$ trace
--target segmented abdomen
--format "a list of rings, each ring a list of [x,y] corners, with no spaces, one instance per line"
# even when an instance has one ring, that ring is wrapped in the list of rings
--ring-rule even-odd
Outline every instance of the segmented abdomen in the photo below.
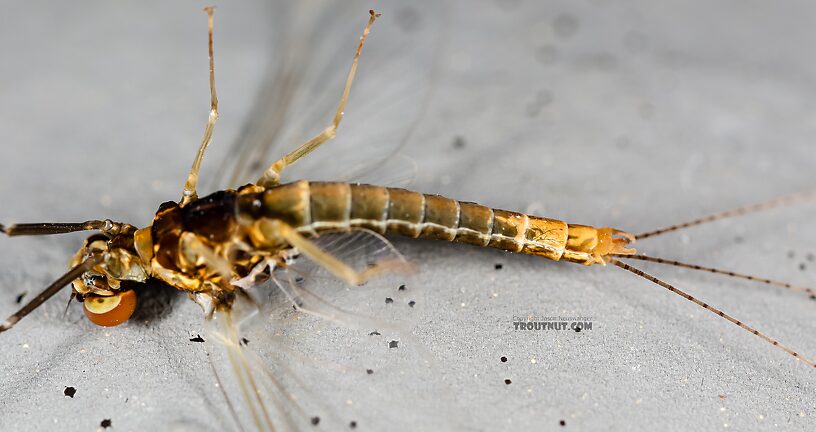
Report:
[[[477,204],[395,188],[347,183],[298,181],[262,191],[240,194],[237,198],[239,221],[247,222],[261,218],[278,219],[294,227],[303,234],[313,235],[322,231],[347,230],[351,228],[365,228],[382,234],[396,233],[411,237],[424,237],[493,247],[510,251],[539,255],[557,261],[564,256],[568,238],[568,225],[562,221],[537,217],[515,212],[490,208]]]

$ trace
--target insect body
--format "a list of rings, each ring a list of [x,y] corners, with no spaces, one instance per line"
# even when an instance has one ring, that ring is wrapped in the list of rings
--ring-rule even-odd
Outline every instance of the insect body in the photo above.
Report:
[[[674,287],[619,260],[629,257],[685,266],[691,265],[635,255],[635,250],[628,247],[633,241],[730,216],[755,211],[813,197],[807,194],[709,217],[639,235],[612,228],[597,228],[513,212],[397,188],[342,182],[311,182],[304,180],[280,185],[280,173],[335,136],[342,117],[364,41],[378,15],[372,11],[352,63],[341,100],[331,124],[319,134],[271,165],[255,183],[199,198],[197,194],[198,171],[218,117],[218,102],[215,91],[212,46],[212,9],[208,7],[209,20],[211,108],[209,119],[180,201],[161,204],[150,226],[140,228],[124,223],[97,220],[74,224],[25,224],[0,227],[8,235],[39,235],[91,230],[100,232],[89,237],[72,261],[72,269],[0,326],[2,333],[72,281],[74,295],[83,301],[87,316],[96,324],[107,326],[125,322],[135,310],[134,286],[154,277],[190,294],[210,317],[217,310],[228,310],[243,291],[241,282],[272,265],[286,267],[294,249],[349,284],[360,284],[380,272],[405,269],[400,262],[374,261],[368,269],[354,268],[313,241],[324,233],[357,231],[373,237],[390,234],[454,241],[587,265],[613,264],[649,280],[693,302],[778,347],[815,368],[816,364],[743,322]],[[747,278],[811,293],[809,289],[728,272],[732,276]],[[719,270],[692,266],[697,269],[723,273]]]
[[[184,206],[167,203],[159,211],[149,233],[137,230],[133,243],[142,262],[151,263],[145,271],[180,289],[192,292],[207,292],[219,297],[221,292],[232,290],[228,281],[245,277],[248,270],[263,259],[325,232],[365,229],[380,234],[394,233],[412,237],[425,237],[467,243],[585,264],[602,263],[610,254],[633,254],[634,250],[625,248],[632,235],[610,228],[596,228],[528,215],[401,189],[348,183],[309,182],[301,181],[265,189],[253,185],[234,191],[218,192]],[[362,275],[358,275],[348,282],[362,283]]]
[[[119,324],[128,317],[111,320],[99,311],[118,310],[133,312],[132,292],[122,289],[122,282],[143,282],[151,276],[179,289],[204,296],[217,304],[229,304],[235,288],[230,282],[246,277],[257,264],[270,258],[283,262],[281,253],[298,244],[309,255],[308,239],[321,233],[364,229],[379,234],[399,234],[411,237],[424,237],[490,247],[584,264],[605,263],[611,255],[631,255],[636,251],[625,248],[633,235],[610,228],[596,228],[528,215],[401,189],[370,185],[303,181],[268,188],[252,185],[233,191],[221,191],[183,205],[168,201],[160,207],[151,226],[137,230],[128,226],[108,240],[101,236],[91,236],[75,259],[75,266],[102,254],[102,261],[73,284],[75,292],[83,296],[87,312],[95,322],[105,325]],[[356,284],[364,282],[368,275],[349,273],[341,264],[323,261],[339,277]]]

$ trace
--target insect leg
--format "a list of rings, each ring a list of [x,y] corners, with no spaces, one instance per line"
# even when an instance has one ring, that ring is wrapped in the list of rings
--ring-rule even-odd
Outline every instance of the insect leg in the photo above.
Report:
[[[374,22],[380,15],[372,10],[369,10],[370,17],[361,37],[345,85],[339,105],[331,124],[320,133],[295,149],[271,165],[264,173],[256,183],[265,187],[271,187],[280,183],[280,173],[288,166],[294,163],[301,158],[307,155],[324,143],[332,139],[336,136],[336,131],[343,117],[345,107],[356,72],[358,63],[362,48],[367,37]]]
[[[330,253],[324,250],[313,242],[300,234],[292,227],[278,220],[261,219],[258,223],[258,227],[261,233],[268,238],[281,238],[291,246],[298,249],[301,253],[340,279],[352,285],[361,285],[373,276],[389,269],[387,265],[378,265],[359,272]]]
[[[38,223],[16,224],[8,226],[0,225],[0,232],[4,233],[9,236],[23,236],[46,235],[69,233],[81,231],[98,230],[107,235],[115,235],[131,229],[136,230],[130,225],[109,220],[91,220],[79,223]]]
[[[13,327],[18,321],[26,316],[58,292],[64,287],[104,260],[101,255],[94,255],[83,262],[75,266],[62,276],[50,285],[41,293],[18,311],[6,319],[0,326],[0,333]]]
[[[231,280],[231,267],[228,261],[214,252],[210,247],[205,244],[194,234],[190,232],[185,232],[181,237],[180,242],[182,258],[193,266],[204,265],[208,268],[214,271],[227,280]]]
[[[218,117],[218,101],[216,93],[214,75],[213,40],[213,19],[214,7],[206,7],[204,9],[208,15],[208,38],[209,60],[209,78],[211,98],[211,108],[203,137],[184,187],[181,204],[184,205],[197,199],[197,182],[203,156],[212,139],[213,130]]]

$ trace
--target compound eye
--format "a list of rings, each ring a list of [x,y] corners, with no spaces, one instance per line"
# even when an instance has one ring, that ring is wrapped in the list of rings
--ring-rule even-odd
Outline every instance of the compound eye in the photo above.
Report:
[[[119,292],[111,296],[86,296],[84,300],[84,311],[89,320],[95,324],[101,326],[109,327],[118,325],[128,320],[135,311],[137,302],[135,293],[132,289],[127,291]]]

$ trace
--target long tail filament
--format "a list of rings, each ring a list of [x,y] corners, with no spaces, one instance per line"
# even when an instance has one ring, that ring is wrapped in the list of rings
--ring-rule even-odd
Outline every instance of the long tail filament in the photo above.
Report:
[[[813,190],[805,192],[781,197],[764,202],[735,209],[710,215],[683,223],[670,226],[635,235],[636,240],[640,240],[691,227],[719,220],[761,211],[816,199],[816,190]]]
[[[702,266],[694,264],[684,263],[679,261],[660,258],[643,255],[612,255],[618,258],[633,259],[669,265],[701,271],[742,279],[783,288],[807,294],[816,297],[816,290],[810,288],[784,282],[766,278],[743,274],[731,271]]]
[[[711,306],[706,303],[662,280],[645,272],[620,261],[612,258],[611,262],[615,265],[662,287],[679,296],[684,298],[713,313],[731,322],[741,328],[749,332],[784,351],[798,360],[802,361],[810,367],[816,368],[816,363],[809,359],[802,356],[797,352],[774,339],[762,333],[753,327],[746,324],[721,310]]]

